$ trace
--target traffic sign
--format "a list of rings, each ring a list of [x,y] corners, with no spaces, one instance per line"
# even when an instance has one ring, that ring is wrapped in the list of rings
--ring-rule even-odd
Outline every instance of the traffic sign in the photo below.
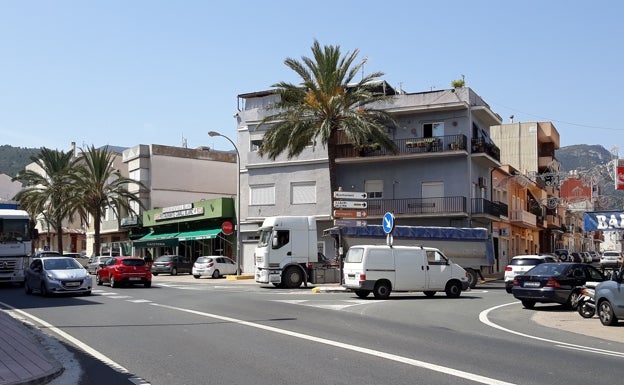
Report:
[[[366,227],[367,225],[367,221],[365,220],[351,220],[341,219],[338,219],[334,220],[334,226],[351,227]]]
[[[358,192],[338,191],[334,191],[333,193],[333,197],[339,199],[367,199],[367,193],[365,192]]]
[[[392,213],[388,212],[384,214],[384,216],[382,222],[383,229],[386,234],[390,234],[393,231],[394,227],[394,216]]]
[[[334,208],[348,208],[363,209],[367,208],[367,202],[363,201],[334,201],[333,206],[334,204]]]
[[[363,210],[343,210],[339,209],[333,211],[333,216],[336,218],[366,218],[367,216],[367,211]]]
[[[233,223],[229,221],[224,221],[222,224],[222,231],[225,235],[229,235],[233,233],[234,229]]]

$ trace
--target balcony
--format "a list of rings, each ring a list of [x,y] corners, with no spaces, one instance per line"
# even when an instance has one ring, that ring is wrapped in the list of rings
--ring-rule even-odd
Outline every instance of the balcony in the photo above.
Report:
[[[481,138],[473,138],[471,141],[471,149],[473,154],[485,154],[496,160],[498,162],[500,162],[500,150],[497,146],[492,143],[488,142]]]
[[[393,154],[380,148],[378,144],[372,143],[359,147],[354,146],[352,143],[346,142],[346,138],[340,137],[337,146],[336,159],[345,158],[378,157],[393,155],[429,154],[434,153],[462,153],[467,154],[467,139],[465,135],[459,134],[433,137],[418,137],[393,140],[398,149],[398,154]]]
[[[387,212],[391,212],[396,215],[429,217],[433,217],[442,215],[457,216],[467,216],[466,197],[460,196],[454,196],[450,197],[415,198],[397,199],[370,199],[367,203],[367,217],[376,216],[381,217]]]
[[[537,219],[536,215],[524,210],[512,210],[510,217],[510,223],[520,227],[527,228],[537,228]]]
[[[473,198],[471,207],[473,216],[484,216],[489,217],[493,220],[498,220],[502,216],[508,216],[508,205],[504,203],[500,202],[493,202],[483,198]]]

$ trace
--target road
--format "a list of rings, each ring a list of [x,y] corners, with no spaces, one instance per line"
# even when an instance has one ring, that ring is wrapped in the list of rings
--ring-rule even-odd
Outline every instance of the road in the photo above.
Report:
[[[66,342],[76,354],[83,372],[74,383],[93,385],[111,383],[109,376],[117,376],[115,383],[167,385],[186,384],[283,384],[303,383],[324,384],[520,384],[619,383],[624,356],[624,344],[551,328],[531,320],[536,312],[556,314],[562,310],[556,306],[537,305],[534,311],[525,310],[504,290],[502,283],[488,284],[454,299],[438,294],[431,299],[419,294],[393,294],[388,300],[360,299],[350,293],[312,293],[310,289],[284,290],[247,283],[228,283],[223,280],[170,279],[159,275],[150,289],[140,287],[122,288],[98,287],[91,297],[45,298],[25,295],[20,288],[0,288],[0,301],[23,311],[44,323],[42,329]],[[81,353],[79,349],[91,349],[92,356]],[[56,380],[60,384],[73,383],[66,378]]]

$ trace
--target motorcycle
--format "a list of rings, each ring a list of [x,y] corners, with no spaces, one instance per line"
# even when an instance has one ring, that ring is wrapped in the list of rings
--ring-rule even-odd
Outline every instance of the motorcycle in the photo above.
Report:
[[[596,311],[595,298],[595,287],[590,287],[586,286],[581,289],[581,294],[578,300],[578,305],[577,310],[580,315],[584,318],[591,318],[595,315]]]

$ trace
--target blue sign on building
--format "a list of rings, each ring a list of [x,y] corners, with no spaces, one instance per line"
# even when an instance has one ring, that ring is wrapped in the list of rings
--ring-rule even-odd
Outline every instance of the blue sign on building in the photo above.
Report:
[[[386,234],[390,234],[393,230],[395,225],[394,219],[394,215],[392,213],[388,212],[386,213],[385,213],[383,218],[382,225],[383,229]]]

